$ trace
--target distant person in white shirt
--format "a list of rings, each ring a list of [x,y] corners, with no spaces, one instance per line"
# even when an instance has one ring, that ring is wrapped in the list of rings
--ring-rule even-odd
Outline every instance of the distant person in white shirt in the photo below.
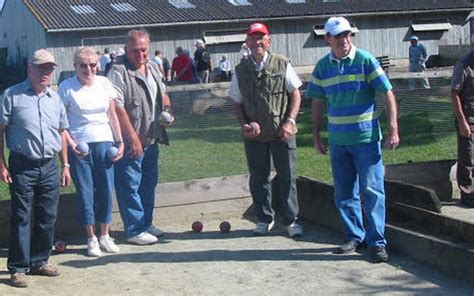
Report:
[[[158,66],[162,75],[162,77],[164,77],[166,78],[167,76],[164,70],[163,63],[163,52],[159,50],[156,50],[155,53],[154,57],[152,59],[153,63],[154,61]]]
[[[221,61],[220,59],[219,66],[220,74],[222,81],[227,81],[230,79],[231,73],[231,66],[229,60],[228,60],[226,55],[223,55]]]
[[[104,50],[104,54],[102,55],[101,56],[99,61],[100,65],[100,69],[99,69],[103,74],[103,72],[106,68],[106,66],[111,60],[110,56],[110,52],[109,48],[105,48]]]

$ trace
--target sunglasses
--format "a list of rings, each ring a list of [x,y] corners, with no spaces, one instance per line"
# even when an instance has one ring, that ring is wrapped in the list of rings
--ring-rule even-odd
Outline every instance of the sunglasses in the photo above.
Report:
[[[347,37],[352,35],[352,32],[350,31],[345,31],[343,32],[342,32],[336,35],[333,35],[333,37],[338,39],[342,37]]]
[[[81,69],[85,69],[89,67],[89,68],[94,69],[96,69],[97,65],[97,63],[92,63],[88,64],[84,63],[79,63],[81,64],[78,64]]]

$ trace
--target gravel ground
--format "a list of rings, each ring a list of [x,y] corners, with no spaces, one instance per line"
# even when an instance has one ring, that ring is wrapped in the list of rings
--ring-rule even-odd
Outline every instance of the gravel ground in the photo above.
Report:
[[[89,295],[96,294],[117,295],[121,294],[144,295],[317,295],[339,294],[430,295],[474,295],[474,283],[468,283],[438,272],[393,253],[389,264],[370,264],[367,250],[347,255],[336,255],[332,253],[342,239],[339,234],[305,223],[305,236],[297,240],[287,239],[283,228],[277,228],[269,236],[255,237],[250,233],[255,224],[239,215],[225,217],[232,223],[232,231],[228,234],[218,233],[218,226],[223,217],[209,215],[200,217],[204,222],[204,231],[198,234],[190,232],[191,216],[178,221],[170,219],[168,223],[160,225],[168,232],[159,244],[148,246],[138,246],[126,244],[120,232],[113,233],[121,249],[121,253],[98,258],[85,257],[85,244],[80,241],[69,240],[68,252],[61,254],[51,256],[51,262],[59,266],[62,275],[56,278],[29,276],[29,287],[24,290],[8,286],[9,275],[6,270],[6,250],[0,251],[0,295]]]

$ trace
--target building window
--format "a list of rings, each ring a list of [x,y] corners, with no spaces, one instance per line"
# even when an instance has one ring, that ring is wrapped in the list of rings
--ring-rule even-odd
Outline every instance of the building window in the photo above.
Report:
[[[96,11],[89,5],[71,5],[70,8],[77,14],[89,14],[96,13]]]
[[[416,20],[412,21],[411,28],[414,32],[439,31],[447,31],[451,29],[452,27],[448,20],[444,19],[439,19],[437,20]]]
[[[112,3],[110,4],[112,8],[119,12],[132,12],[137,11],[137,9],[129,3]]]
[[[204,39],[205,43],[210,45],[215,44],[237,43],[241,43],[245,42],[246,36],[246,29],[238,29],[234,30],[230,30],[210,31],[205,31],[204,34]]]
[[[168,0],[168,3],[174,6],[175,8],[182,9],[197,8],[191,3],[187,1],[189,0]]]
[[[306,3],[306,0],[285,0],[285,2],[292,4],[297,4],[302,3],[302,4]]]
[[[248,6],[253,4],[251,3],[247,0],[228,0],[229,3],[235,6]]]
[[[324,37],[326,33],[324,29],[324,24],[316,24],[318,25],[314,25],[313,29],[314,37],[317,38],[324,38]]]

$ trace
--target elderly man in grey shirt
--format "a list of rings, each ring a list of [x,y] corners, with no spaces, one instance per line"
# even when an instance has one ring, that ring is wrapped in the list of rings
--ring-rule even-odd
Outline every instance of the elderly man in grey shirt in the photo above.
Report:
[[[43,49],[35,51],[28,66],[28,79],[7,89],[1,101],[0,108],[0,150],[1,154],[0,169],[0,179],[10,185],[11,199],[11,227],[9,240],[8,269],[11,275],[11,285],[17,287],[27,287],[26,272],[46,276],[55,276],[59,275],[57,268],[48,262],[54,238],[54,226],[56,219],[60,184],[64,186],[71,183],[67,153],[66,129],[68,125],[65,109],[58,95],[48,87],[56,65],[52,54]],[[8,167],[4,155],[4,136],[10,152]],[[63,166],[61,175],[59,175],[55,157],[58,152]],[[34,221],[32,230],[30,220],[32,209],[34,209]]]

